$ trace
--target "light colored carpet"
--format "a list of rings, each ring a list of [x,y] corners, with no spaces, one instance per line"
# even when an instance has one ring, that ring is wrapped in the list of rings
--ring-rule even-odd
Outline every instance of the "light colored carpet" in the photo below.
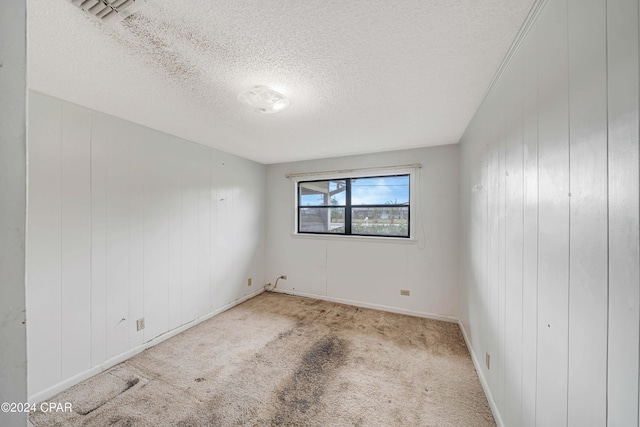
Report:
[[[458,326],[454,324],[274,293],[264,293],[236,307],[196,326],[54,397],[51,402],[72,402],[73,412],[31,413],[30,420],[35,426],[347,426],[431,426],[438,427],[491,426],[495,424]]]

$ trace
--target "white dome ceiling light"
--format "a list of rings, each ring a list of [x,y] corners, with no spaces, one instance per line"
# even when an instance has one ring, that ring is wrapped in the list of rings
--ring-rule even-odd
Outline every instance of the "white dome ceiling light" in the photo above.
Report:
[[[241,93],[238,96],[239,101],[241,102],[252,110],[256,112],[268,114],[281,111],[289,106],[289,100],[282,94],[266,86],[256,86],[249,90]]]

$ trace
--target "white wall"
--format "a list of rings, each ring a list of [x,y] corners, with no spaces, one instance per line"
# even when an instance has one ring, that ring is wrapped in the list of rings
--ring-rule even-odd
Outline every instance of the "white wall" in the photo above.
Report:
[[[29,101],[29,195],[27,285],[28,349],[29,372],[28,391],[32,401],[45,398],[100,369],[132,355],[152,339],[213,312],[240,298],[262,289],[264,273],[265,166],[208,148],[110,116],[31,91]],[[137,333],[135,320],[144,317],[147,328]],[[252,287],[247,286],[247,278],[253,278]]]
[[[457,145],[451,145],[365,155],[267,165],[267,280],[272,283],[280,274],[286,274],[289,279],[279,281],[278,288],[287,292],[313,296],[407,313],[453,318],[457,315],[457,281],[459,161]],[[335,236],[293,236],[295,216],[295,181],[284,176],[288,173],[313,172],[330,170],[412,164],[421,162],[423,166],[419,173],[420,181],[416,188],[420,193],[420,198],[411,201],[417,213],[411,226],[416,232],[417,241],[409,242],[399,239],[363,239]],[[410,297],[400,296],[400,289],[410,289]]]
[[[505,426],[638,426],[639,271],[639,234],[638,7],[638,0],[548,0],[533,22],[489,97],[484,102],[461,141],[461,262],[460,317],[496,412]],[[485,352],[491,353],[491,370],[485,366]]]
[[[0,402],[24,402],[27,396],[26,373],[25,280],[26,175],[26,1],[0,2]],[[26,424],[26,414],[0,412],[0,426],[22,426]]]

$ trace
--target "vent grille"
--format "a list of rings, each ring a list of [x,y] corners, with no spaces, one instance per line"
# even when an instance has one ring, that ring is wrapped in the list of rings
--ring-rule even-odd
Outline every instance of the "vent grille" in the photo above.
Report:
[[[111,24],[118,22],[125,18],[145,5],[145,0],[69,0],[75,5],[79,7],[87,13],[100,21]]]

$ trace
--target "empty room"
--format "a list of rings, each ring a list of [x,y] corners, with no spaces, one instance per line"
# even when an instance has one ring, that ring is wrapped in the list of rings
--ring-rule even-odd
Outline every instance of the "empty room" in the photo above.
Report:
[[[465,0],[345,1],[9,0],[0,4],[0,426],[396,426],[471,427],[640,426],[640,0]]]

